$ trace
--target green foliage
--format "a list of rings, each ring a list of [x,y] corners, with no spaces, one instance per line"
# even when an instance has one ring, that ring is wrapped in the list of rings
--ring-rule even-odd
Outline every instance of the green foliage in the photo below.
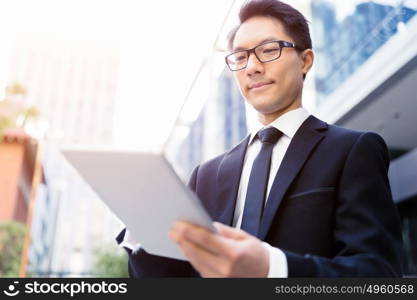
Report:
[[[12,123],[10,119],[3,117],[0,114],[0,144],[3,140],[4,136],[4,131],[10,127],[11,127],[13,123]]]
[[[15,100],[12,98],[17,96],[24,97],[26,94],[26,88],[20,83],[15,82],[10,84],[6,87],[6,99],[0,99],[0,143],[3,140],[5,131],[8,129],[20,128],[24,128],[27,123],[34,120],[38,119],[40,116],[40,112],[36,107],[32,106],[27,106],[24,102]]]
[[[127,254],[122,249],[110,246],[100,248],[96,252],[96,260],[94,270],[93,269],[94,276],[101,277],[124,278],[128,277],[128,271],[127,260],[128,262]]]
[[[26,230],[26,226],[21,223],[13,221],[9,221],[0,223],[0,277],[18,277],[19,273],[20,261],[24,238]]]

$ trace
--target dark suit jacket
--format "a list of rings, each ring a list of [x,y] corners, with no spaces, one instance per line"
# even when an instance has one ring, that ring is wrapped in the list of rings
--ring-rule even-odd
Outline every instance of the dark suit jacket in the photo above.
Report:
[[[297,131],[291,142],[272,185],[261,223],[260,238],[275,247],[279,247],[287,256],[289,277],[347,277],[384,276],[393,277],[402,275],[401,251],[402,245],[400,222],[396,207],[393,202],[387,175],[389,160],[386,145],[382,138],[375,133],[354,131],[327,124],[311,115]],[[195,168],[190,179],[189,186],[198,196],[213,219],[228,225],[232,223],[242,168],[249,136],[233,149]],[[189,263],[148,254],[143,249],[134,254],[128,250],[130,275],[134,277],[189,276],[199,276]],[[123,239],[124,231],[118,237],[119,242]]]

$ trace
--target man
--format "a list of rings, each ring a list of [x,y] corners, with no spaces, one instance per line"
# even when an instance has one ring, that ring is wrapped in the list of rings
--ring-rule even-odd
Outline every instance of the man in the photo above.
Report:
[[[189,185],[197,194],[213,219],[218,232],[213,233],[199,226],[186,222],[176,222],[168,235],[178,245],[190,263],[151,255],[140,249],[136,251],[128,250],[130,275],[135,277],[152,276],[255,277],[313,277],[398,276],[402,275],[401,258],[402,241],[399,218],[392,200],[387,174],[389,161],[386,146],[382,138],[374,133],[354,131],[326,124],[308,113],[302,106],[302,91],[304,78],[312,66],[314,57],[307,22],[299,12],[288,5],[276,0],[256,0],[245,3],[240,12],[240,24],[230,35],[231,52],[226,58],[226,63],[233,73],[244,97],[258,113],[259,127],[233,149],[197,167],[193,172]],[[123,231],[117,239],[127,241]]]

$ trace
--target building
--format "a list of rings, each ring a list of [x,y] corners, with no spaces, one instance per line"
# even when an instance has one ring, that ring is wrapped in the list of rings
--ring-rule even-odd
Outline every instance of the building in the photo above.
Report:
[[[92,41],[75,41],[46,37],[26,37],[22,36],[16,39],[10,62],[10,70],[7,77],[9,81],[16,81],[24,85],[27,90],[26,100],[28,105],[34,105],[41,111],[43,119],[48,121],[48,128],[43,158],[45,175],[48,186],[39,190],[37,202],[34,213],[32,232],[33,237],[30,252],[30,273],[39,276],[90,276],[94,262],[95,249],[103,244],[112,242],[120,226],[118,222],[99,199],[66,162],[60,153],[60,146],[81,144],[98,145],[108,145],[113,143],[113,126],[116,86],[119,67],[119,49],[114,45]]]
[[[38,184],[33,181],[34,177],[38,147],[38,142],[19,129],[6,131],[3,141],[0,144],[0,163],[1,167],[0,172],[0,221],[8,221],[13,220],[26,224],[28,216],[32,190],[37,188]]]
[[[231,74],[224,68],[219,77],[212,78],[213,82],[211,95],[205,103],[201,111],[195,111],[199,115],[194,122],[190,124],[189,131],[185,138],[179,140],[180,145],[175,149],[171,159],[184,181],[187,181],[192,170],[200,163],[214,157],[231,148],[244,138],[247,132],[246,106],[240,92],[235,84]]]
[[[372,55],[405,25],[416,14],[416,10],[406,6],[400,5],[394,5],[395,1],[392,1],[393,5],[385,5],[370,1],[356,4],[353,14],[347,16],[342,20],[337,20],[336,11],[336,1],[320,0],[312,0],[312,6],[313,16],[312,25],[312,31],[314,39],[314,48],[317,55],[316,66],[317,74],[315,79],[319,101],[323,100],[369,59]]]
[[[331,123],[358,130],[367,130],[379,133],[387,143],[391,159],[389,175],[393,196],[402,220],[405,251],[404,256],[405,276],[417,276],[417,171],[417,131],[416,127],[417,113],[416,85],[417,79],[417,3],[413,1],[361,1],[354,5],[352,12],[339,19],[336,17],[337,5],[336,1],[322,0],[312,0],[314,44],[316,48],[316,82],[318,102],[315,111],[316,115]]]

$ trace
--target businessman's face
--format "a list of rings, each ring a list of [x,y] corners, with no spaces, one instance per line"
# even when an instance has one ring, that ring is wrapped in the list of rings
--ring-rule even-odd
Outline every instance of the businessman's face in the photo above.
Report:
[[[260,62],[253,53],[249,56],[246,68],[235,72],[234,73],[242,94],[246,99],[257,111],[261,122],[267,124],[271,122],[284,113],[301,106],[301,98],[303,83],[303,74],[308,72],[312,64],[313,58],[313,54],[311,50],[306,50],[300,53],[293,48],[283,48],[279,59],[264,63]],[[250,49],[268,40],[282,40],[290,42],[294,42],[292,38],[286,33],[282,23],[271,17],[257,16],[249,19],[242,24],[238,30],[233,41],[233,49]]]

